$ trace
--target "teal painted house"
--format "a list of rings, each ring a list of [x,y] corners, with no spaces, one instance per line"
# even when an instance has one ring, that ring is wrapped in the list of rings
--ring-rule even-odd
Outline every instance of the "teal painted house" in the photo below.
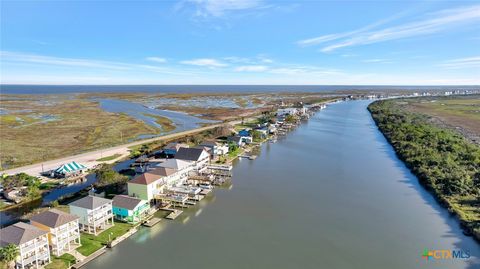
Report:
[[[115,218],[122,221],[133,223],[137,223],[143,220],[147,215],[150,208],[149,203],[145,200],[143,200],[125,195],[116,195],[113,199],[112,205],[113,207],[113,213]]]

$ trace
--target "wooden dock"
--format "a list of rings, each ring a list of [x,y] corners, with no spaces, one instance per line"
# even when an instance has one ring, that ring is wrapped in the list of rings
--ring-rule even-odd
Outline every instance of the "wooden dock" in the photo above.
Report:
[[[173,220],[177,218],[179,215],[183,213],[183,211],[179,210],[175,210],[177,209],[173,210],[170,214],[165,217],[165,218]]]
[[[205,196],[209,194],[212,190],[213,189],[201,189],[203,190],[199,193],[204,196]]]
[[[143,226],[151,228],[152,227],[159,223],[161,220],[161,218],[154,217],[142,223]]]

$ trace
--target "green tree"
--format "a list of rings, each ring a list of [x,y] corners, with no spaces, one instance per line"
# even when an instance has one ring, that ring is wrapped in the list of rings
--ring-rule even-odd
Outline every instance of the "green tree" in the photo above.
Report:
[[[287,115],[285,118],[285,122],[288,123],[294,123],[296,120],[295,116],[291,115]]]
[[[15,267],[15,263],[14,262],[17,257],[19,254],[19,250],[17,246],[13,244],[9,244],[4,247],[0,248],[0,254],[2,261],[6,262],[9,268],[13,268]]]
[[[97,182],[94,184],[98,187],[102,187],[115,184],[123,184],[127,182],[129,178],[128,177],[128,176],[123,175],[113,170],[113,165],[111,164],[101,164],[95,171],[97,178]]]
[[[262,140],[262,133],[257,130],[254,130],[252,133],[252,135],[253,141],[258,142]]]

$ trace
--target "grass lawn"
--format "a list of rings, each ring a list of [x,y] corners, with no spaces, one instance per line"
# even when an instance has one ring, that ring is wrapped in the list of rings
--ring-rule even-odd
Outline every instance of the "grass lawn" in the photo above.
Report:
[[[80,253],[85,256],[89,256],[90,255],[101,248],[103,247],[102,243],[95,240],[93,240],[86,235],[82,233],[80,237],[82,246],[78,247],[76,250]]]
[[[66,253],[61,256],[58,257],[54,256],[51,257],[51,263],[45,266],[46,269],[64,269],[69,268],[69,265],[73,265],[76,261],[75,257],[71,255]]]
[[[121,155],[122,154],[117,154],[119,153],[112,155],[97,159],[96,161],[100,161],[98,162],[104,161],[108,161],[116,159],[120,157]]]
[[[76,250],[86,257],[101,248],[102,246],[107,244],[109,240],[109,233],[110,235],[110,239],[113,240],[120,236],[124,234],[133,227],[131,224],[123,223],[119,222],[115,222],[114,226],[110,228],[96,236],[89,234],[81,234],[81,244],[83,245]]]
[[[231,151],[228,152],[228,156],[231,158],[235,158],[237,156],[241,153],[241,148],[236,148],[235,150]]]

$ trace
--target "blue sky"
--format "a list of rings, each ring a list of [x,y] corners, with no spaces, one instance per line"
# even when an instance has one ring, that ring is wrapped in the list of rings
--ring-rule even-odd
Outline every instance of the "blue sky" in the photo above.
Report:
[[[255,0],[119,1],[16,1],[2,0],[1,5],[1,82],[16,84],[296,84],[431,85],[480,84],[480,1],[277,1]]]

